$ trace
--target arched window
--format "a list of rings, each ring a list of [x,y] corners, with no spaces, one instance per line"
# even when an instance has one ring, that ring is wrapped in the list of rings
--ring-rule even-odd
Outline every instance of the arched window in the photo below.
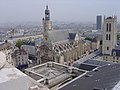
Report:
[[[109,33],[109,41],[111,39],[111,35]]]
[[[109,50],[109,47],[107,47],[107,50]]]
[[[108,24],[107,22],[106,30],[108,31]]]
[[[106,40],[108,40],[108,34],[106,34]]]
[[[109,31],[111,31],[111,22],[109,25]]]

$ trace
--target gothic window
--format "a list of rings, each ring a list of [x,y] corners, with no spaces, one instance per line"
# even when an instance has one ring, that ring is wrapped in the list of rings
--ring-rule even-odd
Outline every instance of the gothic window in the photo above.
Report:
[[[107,47],[107,50],[109,50],[109,47]]]
[[[109,35],[109,41],[111,38],[110,33]]]
[[[107,27],[106,28],[108,32],[108,22],[107,24]]]
[[[111,31],[111,22],[109,25],[109,31]]]
[[[106,34],[106,40],[108,40],[108,34]]]

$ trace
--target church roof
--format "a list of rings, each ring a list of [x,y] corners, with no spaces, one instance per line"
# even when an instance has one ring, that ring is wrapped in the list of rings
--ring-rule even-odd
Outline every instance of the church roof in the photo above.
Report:
[[[76,33],[69,33],[69,39],[74,40],[76,35]]]
[[[49,40],[53,43],[60,42],[66,42],[70,40],[70,39],[74,39],[76,35],[77,31],[71,30],[50,30],[52,31],[48,31]]]

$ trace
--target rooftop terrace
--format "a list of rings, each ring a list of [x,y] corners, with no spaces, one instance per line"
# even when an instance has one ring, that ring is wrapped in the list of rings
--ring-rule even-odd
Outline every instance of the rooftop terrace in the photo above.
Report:
[[[25,73],[34,79],[38,82],[43,84],[50,88],[55,87],[57,84],[58,86],[64,83],[65,82],[69,81],[82,74],[86,72],[83,70],[78,69],[73,67],[70,67],[63,65],[53,62],[49,62],[41,65],[40,65],[30,68],[26,69],[25,72]]]

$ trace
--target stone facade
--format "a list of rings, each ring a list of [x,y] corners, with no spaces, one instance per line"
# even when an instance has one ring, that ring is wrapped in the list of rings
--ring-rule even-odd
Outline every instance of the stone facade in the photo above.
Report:
[[[106,55],[111,55],[112,49],[116,47],[115,46],[117,43],[117,25],[116,27],[117,23],[117,17],[115,16],[113,17],[109,17],[105,18],[104,16],[104,27],[103,36],[103,40],[102,53],[103,55],[108,54]]]
[[[114,17],[110,17],[104,18],[104,26],[103,41],[102,52],[103,56],[103,60],[115,62],[120,62],[120,45],[117,45],[118,41],[117,43],[117,18],[115,15]]]
[[[19,50],[15,50],[12,54],[12,65],[18,67],[16,66],[24,65],[28,65],[28,53],[23,49],[17,49]]]

